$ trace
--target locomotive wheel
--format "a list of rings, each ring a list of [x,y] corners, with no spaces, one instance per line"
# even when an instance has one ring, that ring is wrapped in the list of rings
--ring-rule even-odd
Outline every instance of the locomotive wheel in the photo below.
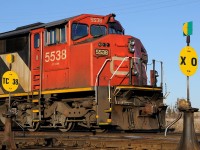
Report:
[[[68,122],[65,126],[65,128],[60,128],[58,129],[62,132],[68,132],[74,129],[75,125],[76,124],[72,122]]]
[[[62,114],[58,112],[57,115],[58,118],[59,116],[59,120],[62,126],[63,127],[58,127],[61,132],[68,132],[74,129],[75,125],[75,122],[67,122],[70,121],[66,118],[67,117]]]
[[[33,132],[39,130],[40,126],[40,123],[38,122],[33,122],[32,125],[32,127],[26,129],[29,131]]]

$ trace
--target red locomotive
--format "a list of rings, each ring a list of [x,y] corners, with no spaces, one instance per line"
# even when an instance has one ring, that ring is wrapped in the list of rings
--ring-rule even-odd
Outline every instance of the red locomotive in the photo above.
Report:
[[[15,119],[17,123],[31,131],[34,131],[40,128],[57,128],[62,131],[70,131],[76,125],[85,127],[89,129],[106,129],[113,127],[123,130],[142,130],[161,129],[165,127],[165,117],[166,107],[163,103],[162,83],[157,87],[157,72],[155,69],[155,61],[153,61],[153,70],[151,70],[151,84],[147,85],[147,67],[148,57],[147,52],[140,40],[132,36],[124,35],[124,30],[120,23],[116,20],[114,14],[110,14],[105,16],[86,14],[81,15],[49,23],[37,23],[25,26],[19,27],[12,31],[0,34],[0,72],[1,76],[8,70],[15,71],[19,77],[19,88],[15,91],[11,93],[11,109],[15,114]],[[2,114],[6,111],[9,94],[1,86],[0,93],[0,98],[1,110],[0,117],[3,124],[5,119]]]

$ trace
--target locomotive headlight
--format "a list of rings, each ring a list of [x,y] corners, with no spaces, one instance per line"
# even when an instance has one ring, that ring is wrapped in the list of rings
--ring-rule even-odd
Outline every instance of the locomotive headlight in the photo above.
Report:
[[[130,45],[133,46],[135,45],[135,41],[134,40],[130,40]]]
[[[135,43],[134,39],[130,39],[132,40],[129,40],[128,47],[129,51],[132,53],[134,53],[135,49]]]

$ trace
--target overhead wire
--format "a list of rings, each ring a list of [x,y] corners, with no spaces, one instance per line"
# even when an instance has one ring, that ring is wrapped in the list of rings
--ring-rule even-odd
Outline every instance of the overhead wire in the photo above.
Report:
[[[149,11],[155,11],[160,9],[169,8],[177,6],[193,5],[195,2],[195,4],[198,3],[200,4],[200,1],[199,0],[195,0],[193,1],[189,1],[185,2],[179,1],[178,3],[172,4],[171,3],[167,5],[162,5],[154,7],[151,7],[145,8],[141,10],[142,9],[138,10],[132,10],[134,11],[130,10],[129,11],[129,12],[134,13],[139,13]],[[128,13],[128,11],[127,11],[123,13]],[[162,4],[161,2],[160,4]]]
[[[49,12],[44,10],[46,9],[42,9],[45,11],[37,11],[31,12],[31,10],[23,11],[20,12],[24,14],[11,19],[12,18],[5,19],[1,18],[0,22],[0,26],[9,25],[7,24],[13,25],[17,24],[20,26],[22,22],[23,24],[28,21],[27,25],[28,24],[40,21],[43,22],[49,22],[54,20],[58,20],[66,17],[65,13],[66,14],[70,14],[70,16],[74,16],[83,12],[84,13],[100,14],[105,15],[111,13],[116,13],[118,17],[129,17],[134,15],[138,15],[138,13],[144,13],[149,12],[156,11],[160,9],[164,9],[178,6],[179,7],[187,5],[188,6],[194,6],[192,5],[198,6],[199,3],[200,5],[200,0],[181,1],[183,0],[172,0],[152,1],[148,1],[142,0],[140,1],[134,1],[136,2],[130,1],[125,1],[118,3],[114,3],[106,5],[103,2],[100,6],[89,8],[79,8],[71,10],[61,10],[57,9],[54,11]],[[124,15],[124,14],[128,14],[129,15]],[[30,23],[30,19],[31,17],[31,21]]]
[[[199,3],[200,2],[199,0],[191,1],[185,1],[185,2],[177,0],[163,0],[161,1],[139,1],[138,3],[130,1],[128,2],[117,3],[110,5],[103,6],[103,8],[102,10],[102,6],[98,7],[94,7],[89,9],[87,8],[84,9],[83,7],[82,11],[85,13],[86,12],[91,13],[89,12],[95,13],[93,12],[98,12],[98,14],[105,13],[111,13],[110,11],[119,13],[119,15],[129,13],[133,14],[132,15],[136,13],[140,13],[150,11],[155,11],[160,9],[178,6],[190,5],[195,3]],[[16,19],[19,20],[19,18],[23,18],[30,17],[35,19],[40,19],[47,18],[48,14],[49,15],[54,18],[56,17],[63,16],[63,14],[72,13],[70,14],[75,14],[79,12],[81,10],[74,9],[74,10],[67,12],[69,11],[54,11],[53,14],[45,11],[46,12],[39,12],[41,13],[35,12],[22,12],[20,13],[27,14],[29,15],[18,16]],[[13,18],[12,21],[2,20],[1,19],[0,23],[10,23],[21,22],[21,20],[19,21],[15,21]],[[43,17],[39,14],[44,14],[44,17]]]

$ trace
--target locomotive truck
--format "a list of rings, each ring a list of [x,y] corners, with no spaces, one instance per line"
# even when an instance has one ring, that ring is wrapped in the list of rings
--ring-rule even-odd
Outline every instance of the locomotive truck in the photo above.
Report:
[[[16,72],[19,78],[19,87],[14,92],[7,92],[2,86],[4,80],[0,80],[0,120],[5,123],[5,114],[9,108],[14,115],[14,119],[16,123],[30,131],[35,131],[41,128],[56,128],[63,132],[70,131],[76,126],[80,126],[88,129],[101,130],[112,128],[123,130],[156,130],[165,128],[165,114],[167,106],[163,102],[162,67],[160,76],[156,70],[155,59],[152,63],[152,68],[149,75],[147,70],[148,56],[147,52],[141,41],[137,38],[129,35],[125,35],[124,30],[120,22],[115,19],[115,14],[104,15],[82,14],[76,16],[48,23],[42,23],[40,22],[20,27],[14,30],[0,34],[0,73],[2,77],[5,72],[10,71]],[[161,83],[158,86],[158,79]]]

